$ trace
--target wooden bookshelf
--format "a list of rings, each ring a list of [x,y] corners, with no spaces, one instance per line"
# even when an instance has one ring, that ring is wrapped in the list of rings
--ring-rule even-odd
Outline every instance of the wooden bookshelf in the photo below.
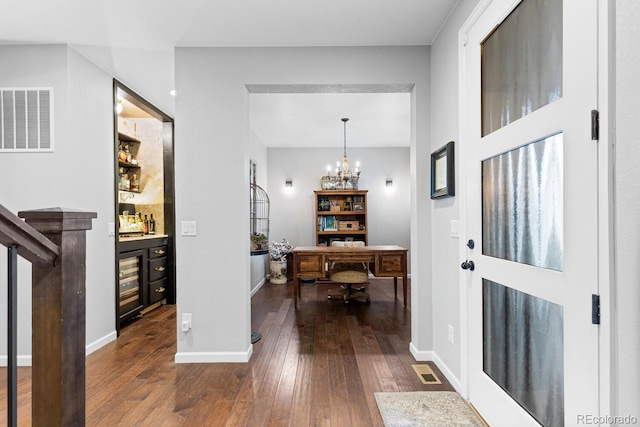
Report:
[[[367,190],[315,190],[316,231],[316,245],[325,245],[330,246],[333,240],[348,241],[346,240],[362,241],[368,246],[367,205]]]

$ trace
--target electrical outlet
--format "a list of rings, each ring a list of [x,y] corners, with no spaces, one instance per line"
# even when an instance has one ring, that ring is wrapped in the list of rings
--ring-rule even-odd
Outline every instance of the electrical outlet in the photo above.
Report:
[[[452,325],[448,325],[448,341],[452,344],[454,344],[454,329]]]
[[[182,316],[182,322],[181,329],[183,332],[187,332],[191,329],[192,315],[191,313],[183,313]]]

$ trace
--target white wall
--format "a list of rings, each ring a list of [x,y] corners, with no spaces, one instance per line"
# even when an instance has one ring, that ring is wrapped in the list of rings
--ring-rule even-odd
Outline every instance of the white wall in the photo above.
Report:
[[[617,0],[615,4],[616,10],[616,97],[615,180],[615,232],[616,236],[615,251],[616,257],[615,266],[616,282],[615,309],[614,313],[617,329],[617,358],[613,358],[617,365],[617,392],[618,406],[614,415],[632,414],[640,419],[640,311],[638,307],[640,303],[640,190],[638,168],[640,161],[640,128],[638,120],[640,116],[640,88],[638,84],[640,40],[640,4],[633,0]]]
[[[63,45],[0,46],[0,87],[54,87],[54,99],[55,153],[0,153],[0,181],[3,185],[0,195],[0,203],[13,212],[50,207],[64,207],[97,212],[98,218],[93,221],[93,230],[87,231],[87,274],[86,278],[87,330],[86,340],[90,351],[115,338],[114,238],[107,236],[107,222],[113,222],[114,203],[113,186],[113,105],[111,77],[90,63],[71,48]],[[30,364],[31,342],[31,278],[30,265],[23,261],[19,268],[19,320],[18,352],[21,364]],[[0,327],[0,352],[6,354],[6,330]],[[0,277],[6,277],[6,257],[0,257]],[[5,293],[1,296],[3,316],[6,312]]]
[[[431,201],[432,213],[432,245],[439,249],[433,252],[433,317],[434,351],[439,359],[449,369],[449,379],[454,382],[461,378],[460,318],[459,245],[466,243],[451,237],[451,221],[460,219],[458,196],[449,198]],[[479,1],[475,0],[461,0],[436,38],[432,46],[432,96],[431,103],[432,107],[431,150],[435,151],[449,141],[455,141],[456,188],[460,189],[459,173],[462,163],[459,154],[460,144],[459,138],[458,43],[458,31]],[[454,328],[454,344],[448,341],[448,325]]]
[[[410,170],[411,182],[419,183],[411,189],[412,339],[415,348],[431,350],[430,297],[430,212],[428,208],[427,164],[430,152],[428,125],[429,111],[429,46],[408,47],[326,48],[177,48],[176,53],[176,187],[177,221],[198,220],[198,237],[177,238],[178,318],[185,311],[193,314],[193,329],[187,334],[178,333],[178,353],[175,359],[180,362],[246,360],[251,353],[250,334],[250,281],[248,205],[247,197],[249,145],[247,84],[415,84],[411,99],[413,114]],[[205,174],[212,169],[215,164],[215,174]]]
[[[336,159],[341,159],[342,151],[337,148],[269,148],[268,152],[269,166],[268,175],[271,206],[271,240],[281,241],[284,236],[294,246],[314,246],[316,225],[314,190],[320,190],[320,179],[326,172],[326,166],[335,164]],[[410,242],[410,200],[409,147],[405,148],[350,148],[347,153],[351,162],[360,161],[363,169],[359,184],[359,189],[368,191],[368,237],[370,245],[385,244],[394,244],[409,248]],[[293,187],[287,189],[284,184],[287,178],[293,179]],[[386,177],[393,178],[393,187],[385,187]]]
[[[173,118],[175,98],[169,92],[174,88],[174,50],[170,45],[163,49],[151,49],[95,46],[77,44],[73,44],[72,47],[98,66],[143,97],[149,102],[169,116]]]
[[[113,100],[112,77],[96,67],[72,49],[68,47],[68,84],[69,120],[68,125],[70,152],[65,158],[65,169],[69,170],[64,180],[56,188],[64,189],[64,200],[60,201],[61,205],[97,212],[98,216],[93,221],[93,230],[87,233],[87,300],[86,304],[87,320],[87,343],[91,352],[115,337],[115,236],[108,236],[108,223],[114,222],[114,167]],[[79,183],[69,188],[69,181]],[[78,169],[78,162],[87,166]]]

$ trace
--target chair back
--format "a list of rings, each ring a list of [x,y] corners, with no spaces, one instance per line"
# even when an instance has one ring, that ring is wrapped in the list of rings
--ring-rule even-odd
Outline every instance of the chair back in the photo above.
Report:
[[[362,241],[353,241],[349,242],[343,241],[335,241],[331,242],[331,247],[364,247],[365,243]]]

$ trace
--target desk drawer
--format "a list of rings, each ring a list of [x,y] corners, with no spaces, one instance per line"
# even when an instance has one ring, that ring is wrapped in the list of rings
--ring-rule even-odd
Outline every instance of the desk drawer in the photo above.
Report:
[[[402,276],[404,269],[404,256],[400,254],[378,254],[376,256],[377,260],[374,275],[383,277],[386,276],[394,276],[392,277]]]
[[[297,258],[297,272],[299,276],[303,276],[308,275],[312,277],[323,275],[325,271],[324,266],[323,255],[299,255]]]
[[[167,257],[152,259],[149,262],[149,281],[154,281],[163,278],[167,276]]]
[[[334,254],[326,256],[327,261],[341,262],[348,263],[371,263],[375,260],[373,255],[332,255]]]

